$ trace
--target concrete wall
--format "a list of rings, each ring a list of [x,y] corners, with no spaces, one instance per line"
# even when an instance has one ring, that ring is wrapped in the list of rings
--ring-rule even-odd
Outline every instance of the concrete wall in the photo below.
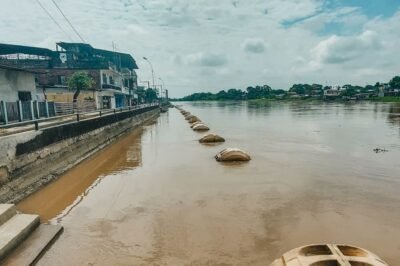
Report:
[[[34,74],[27,72],[11,70],[4,69],[0,69],[0,100],[8,102],[13,102],[18,101],[18,91],[30,91],[32,96],[32,100],[37,100],[36,95],[35,77]]]
[[[153,119],[159,115],[159,107],[148,107],[147,109],[130,111],[62,125],[37,131],[33,131],[0,138],[0,203],[11,202],[17,202],[58,177],[67,170],[71,168],[81,161],[103,148],[121,135],[127,132],[149,120]]]
[[[47,100],[53,102],[68,102],[72,103],[73,99],[74,91],[68,89],[64,89],[60,88],[61,89],[54,88],[50,88],[52,89],[46,89]],[[86,100],[95,100],[96,98],[97,91],[86,91],[84,90],[80,92],[80,93],[77,100],[78,102],[82,102]]]

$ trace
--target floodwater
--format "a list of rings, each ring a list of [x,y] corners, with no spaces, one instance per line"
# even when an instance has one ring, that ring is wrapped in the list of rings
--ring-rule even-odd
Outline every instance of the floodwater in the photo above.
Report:
[[[185,109],[197,115],[211,127],[212,131],[225,137],[227,142],[218,146],[203,146],[196,141],[203,135],[192,131],[183,116],[175,108],[164,114],[153,123],[122,138],[98,154],[71,170],[58,180],[19,204],[19,210],[40,214],[44,222],[63,225],[66,229],[60,238],[41,260],[39,265],[266,265],[290,249],[311,243],[345,243],[363,247],[376,253],[391,265],[400,265],[400,105],[367,103],[351,104],[274,103],[261,105],[246,103],[207,103],[182,103]],[[239,147],[249,152],[253,158],[249,163],[233,164],[219,164],[212,157],[225,147]],[[388,152],[374,153],[374,148],[384,149]]]

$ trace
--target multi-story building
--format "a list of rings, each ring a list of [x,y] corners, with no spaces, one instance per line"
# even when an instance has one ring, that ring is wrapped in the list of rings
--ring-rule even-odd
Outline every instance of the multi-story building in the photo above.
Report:
[[[134,59],[131,55],[124,53],[93,48],[91,45],[82,43],[72,43],[58,42],[56,52],[49,49],[15,45],[0,44],[0,64],[16,66],[25,69],[34,69],[44,73],[37,74],[37,87],[44,100],[59,102],[72,102],[74,92],[67,85],[68,78],[75,73],[79,71],[85,71],[94,81],[94,85],[90,90],[81,92],[77,101],[92,101],[98,109],[116,108],[126,106],[132,103],[134,98],[137,87],[137,78],[135,70],[138,68]]]

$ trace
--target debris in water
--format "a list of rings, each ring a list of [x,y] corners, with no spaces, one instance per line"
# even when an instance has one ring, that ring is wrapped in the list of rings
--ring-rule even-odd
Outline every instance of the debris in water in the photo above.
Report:
[[[384,153],[388,152],[388,150],[379,148],[376,148],[372,150],[376,153]]]

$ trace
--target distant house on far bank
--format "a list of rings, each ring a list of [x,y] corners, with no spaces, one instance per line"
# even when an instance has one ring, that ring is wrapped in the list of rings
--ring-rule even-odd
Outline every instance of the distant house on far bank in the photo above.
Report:
[[[388,84],[381,84],[379,88],[379,97],[390,96],[400,96],[400,89],[393,88]]]
[[[324,89],[323,93],[324,99],[334,99],[339,97],[341,92],[340,89],[340,87],[330,87],[326,89]]]

